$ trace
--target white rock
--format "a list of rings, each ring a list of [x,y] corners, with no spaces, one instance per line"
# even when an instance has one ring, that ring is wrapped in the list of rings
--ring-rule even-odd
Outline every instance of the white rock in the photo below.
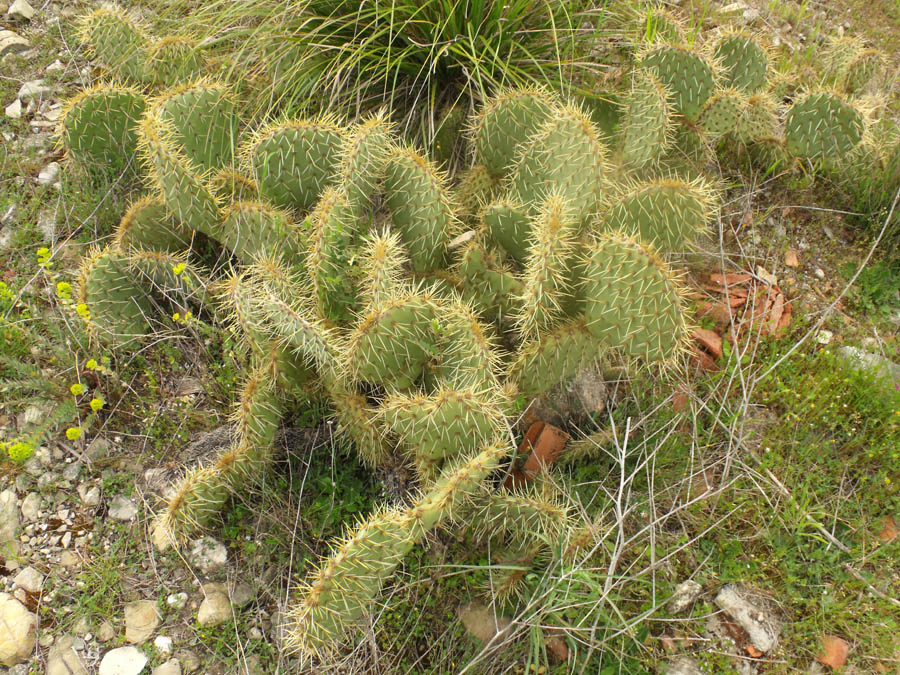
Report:
[[[767,607],[766,601],[756,597],[738,584],[729,584],[721,588],[715,599],[715,604],[727,614],[747,632],[754,647],[764,653],[768,653],[776,647],[781,630],[781,623]]]
[[[252,586],[244,582],[239,582],[232,588],[230,595],[230,599],[233,606],[238,609],[242,609],[251,603],[255,596],[255,592]]]
[[[134,646],[126,646],[111,650],[104,655],[99,667],[98,675],[138,675],[142,672],[148,661],[147,656]]]
[[[218,625],[225,622],[232,617],[232,606],[227,594],[227,590],[223,584],[213,583],[209,583],[204,585],[203,589],[206,596],[199,607],[197,620],[200,625],[209,626]]]
[[[35,14],[35,10],[24,0],[15,0],[9,8],[7,12],[7,16],[14,21],[26,22],[31,20]]]
[[[227,561],[227,549],[222,543],[208,536],[205,536],[195,541],[190,551],[190,560],[205,572],[207,572],[224,566]]]
[[[682,611],[691,605],[700,594],[702,590],[702,586],[698,583],[692,580],[686,580],[678,585],[675,590],[673,597],[667,606],[667,611],[671,614],[676,614]]]
[[[74,647],[74,639],[69,636],[65,636],[56,641],[55,645],[51,648],[49,653],[45,675],[88,675],[88,671],[85,666]]]
[[[851,346],[844,346],[837,350],[839,356],[853,368],[871,370],[877,377],[886,380],[888,390],[896,387],[896,383],[900,381],[900,365],[891,361],[880,355]]]
[[[23,501],[21,508],[22,519],[26,522],[36,521],[39,517],[41,502],[41,498],[39,494],[35,492],[28,493]]]
[[[695,660],[688,656],[678,656],[667,664],[664,671],[665,675],[703,675],[703,672]]]
[[[154,645],[161,653],[166,654],[171,654],[173,647],[173,641],[170,637],[163,635],[158,635],[154,641]]]
[[[188,598],[187,593],[183,592],[178,592],[180,593],[169,595],[167,598],[167,604],[171,607],[176,610],[180,610],[186,605]]]
[[[109,507],[109,516],[117,520],[128,521],[132,519],[136,516],[138,511],[136,505],[130,500],[120,495],[113,498]]]
[[[22,102],[27,103],[34,100],[38,100],[49,97],[52,92],[52,87],[45,84],[43,79],[29,81],[24,83],[20,88],[17,95]]]
[[[20,523],[19,513],[16,496],[13,490],[8,489],[0,492],[0,545],[14,540]]]
[[[6,106],[4,110],[6,116],[12,119],[20,119],[22,116],[22,103],[17,97],[13,102]]]
[[[13,666],[23,662],[30,657],[35,645],[37,617],[29,611],[23,604],[7,593],[0,593],[0,664],[7,666]]]
[[[170,660],[153,669],[152,675],[182,675],[182,670],[180,662],[176,659],[170,659]]]
[[[57,162],[51,162],[44,167],[40,172],[37,179],[38,185],[47,185],[55,182],[61,169],[61,165]],[[54,223],[54,231],[55,229],[55,221]]]
[[[99,487],[82,484],[77,489],[83,503],[88,506],[99,506],[101,493]]]
[[[9,53],[18,53],[26,50],[30,48],[31,44],[28,40],[9,30],[0,30],[0,56]]]
[[[112,623],[105,619],[100,625],[97,632],[97,639],[101,642],[108,642],[114,639],[116,635],[116,631]]]
[[[45,69],[45,72],[49,73],[54,72],[66,70],[64,65],[58,58],[54,62]]]
[[[815,340],[819,344],[825,345],[830,344],[834,336],[833,332],[822,328],[816,336]]]
[[[141,644],[147,641],[153,634],[160,622],[160,617],[155,602],[147,600],[141,600],[126,604],[124,611],[126,629],[125,636],[126,641],[135,644]]]
[[[20,588],[32,593],[39,593],[42,589],[44,578],[42,574],[32,567],[29,566],[21,570],[13,579],[14,583]]]

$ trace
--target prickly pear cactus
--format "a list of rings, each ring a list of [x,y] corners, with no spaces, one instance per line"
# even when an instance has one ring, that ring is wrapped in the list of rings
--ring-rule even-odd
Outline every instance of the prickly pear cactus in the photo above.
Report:
[[[702,55],[685,46],[672,44],[650,47],[642,56],[640,60],[641,65],[655,74],[663,85],[671,92],[675,110],[689,120],[697,121],[706,103],[715,91],[718,75],[712,64]]]
[[[861,113],[835,93],[826,92],[806,94],[790,108],[785,117],[785,133],[787,148],[791,153],[799,157],[814,159],[837,159],[853,150],[862,140],[865,127]]]
[[[133,165],[137,144],[137,125],[147,106],[147,102],[143,95],[135,89],[127,87],[98,85],[78,94],[68,102],[59,123],[58,133],[62,144],[75,162],[91,170],[101,169],[119,173],[129,166],[136,171]]]
[[[770,63],[769,55],[761,45],[750,36],[736,31],[729,30],[720,35],[716,41],[713,51],[714,57],[722,68],[724,82],[729,86],[748,94],[757,93],[766,87],[768,79]]]

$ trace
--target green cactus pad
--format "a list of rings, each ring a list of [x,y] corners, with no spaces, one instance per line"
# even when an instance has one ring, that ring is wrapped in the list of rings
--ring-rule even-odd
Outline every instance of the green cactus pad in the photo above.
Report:
[[[615,232],[600,235],[590,250],[585,269],[585,317],[589,331],[606,346],[622,350],[626,354],[642,358],[649,362],[672,363],[685,348],[688,335],[680,286],[664,263],[642,244],[625,234]]]
[[[596,210],[604,183],[605,157],[606,153],[596,126],[582,110],[572,105],[555,107],[547,120],[532,137],[522,144],[518,161],[511,173],[509,184],[512,196],[535,212],[546,197],[552,193],[557,194],[568,203],[576,220],[580,221]]]
[[[722,68],[723,74],[723,80],[726,85],[748,94],[759,92],[766,87],[769,67],[769,57],[765,49],[751,37],[740,32],[728,31],[717,40],[713,52],[714,56]]]
[[[314,206],[325,187],[332,182],[340,158],[345,131],[330,118],[320,118],[275,123],[262,127],[243,148],[244,155],[263,197],[279,208],[288,208],[307,211]]]
[[[397,507],[377,512],[347,532],[343,540],[335,546],[334,553],[308,580],[301,592],[301,602],[291,610],[288,617],[287,648],[310,657],[323,658],[332,654],[348,631],[368,612],[372,602],[386,580],[416,543],[436,526],[454,518],[460,507],[469,500],[479,484],[496,468],[509,451],[504,444],[490,446],[444,469],[432,488],[408,509]]]
[[[675,179],[645,181],[631,186],[615,199],[610,202],[604,211],[601,221],[604,231],[623,231],[661,251],[670,252],[679,252],[689,247],[699,234],[705,230],[714,214],[714,201],[710,190],[701,180],[690,183]]]
[[[521,263],[527,260],[531,238],[531,221],[525,207],[513,201],[504,199],[487,205],[480,211],[479,218],[489,239],[502,247],[512,258]]]
[[[505,176],[515,163],[519,144],[533,135],[546,121],[557,102],[554,96],[542,89],[517,89],[503,92],[487,101],[474,122],[474,130],[475,163],[484,165],[492,175],[498,178]]]
[[[86,168],[112,171],[118,174],[133,162],[137,144],[137,125],[147,106],[145,98],[136,90],[126,87],[101,85],[84,91],[74,97],[67,105],[59,123],[59,135],[62,143],[70,157]]]
[[[506,533],[512,535],[514,539],[521,541],[532,541],[536,539],[545,543],[556,539],[564,533],[568,525],[568,510],[552,495],[548,497],[535,490],[525,492],[502,489],[491,494],[477,505],[473,520],[476,532],[482,537],[495,536],[500,533]]]
[[[842,69],[839,80],[839,85],[842,91],[849,95],[858,95],[863,93],[875,83],[876,83],[886,68],[887,64],[884,55],[876,49],[862,49],[851,57]]]
[[[440,385],[458,389],[471,388],[476,391],[492,391],[493,400],[497,401],[502,397],[497,393],[499,382],[495,374],[498,357],[493,339],[487,329],[481,323],[475,309],[455,298],[439,303],[435,308],[435,315],[439,317],[432,325],[436,335],[437,352],[431,372]]]
[[[156,41],[148,48],[148,66],[149,74],[158,86],[172,86],[179,83],[194,80],[200,76],[205,65],[203,56],[195,40],[184,36],[167,36]]]
[[[312,216],[312,230],[308,260],[308,269],[314,297],[321,317],[337,323],[345,322],[351,318],[358,302],[357,282],[350,262],[356,252],[354,246],[358,231],[359,214],[343,189],[327,187]]]
[[[102,251],[94,250],[83,259],[78,281],[77,296],[79,304],[84,304],[89,315],[88,324],[92,332],[103,342],[124,346],[149,333],[151,329],[151,318],[157,314],[153,301],[146,287],[137,281],[132,273],[128,256],[115,249],[107,248]]]
[[[698,126],[703,133],[713,138],[719,137],[734,131],[741,119],[746,102],[745,96],[738,89],[726,89],[717,92],[708,99],[698,119]]]
[[[582,320],[573,320],[522,344],[508,370],[508,379],[516,384],[520,392],[527,398],[538,396],[575,375],[578,371],[601,357],[602,353],[600,343],[591,333]]]
[[[566,201],[556,195],[551,195],[542,204],[539,213],[531,220],[532,239],[524,269],[522,294],[519,298],[520,309],[516,316],[517,329],[523,337],[535,336],[548,328],[562,316],[566,297],[572,294],[569,278],[573,254],[578,236],[578,225]]]
[[[212,171],[233,166],[238,132],[238,118],[235,112],[235,105],[226,86],[210,82],[201,82],[197,84],[179,86],[165,92],[153,102],[152,114],[160,120],[164,120],[171,131],[171,140],[200,171]]]
[[[425,365],[436,356],[436,340],[433,334],[431,323],[435,317],[432,303],[425,297],[417,295],[401,295],[378,304],[371,308],[350,336],[348,348],[348,359],[353,379],[400,390],[410,387],[423,375]]]
[[[232,204],[223,211],[221,227],[221,241],[235,256],[245,264],[251,264],[264,255],[277,251],[285,264],[296,267],[302,267],[305,261],[306,233],[293,224],[290,215],[257,201],[240,201]]]
[[[340,184],[344,186],[349,200],[359,208],[367,207],[383,180],[388,159],[392,149],[392,126],[383,113],[372,116],[351,128],[350,133],[344,136],[340,151],[339,174]]]
[[[363,395],[359,394],[338,378],[325,384],[327,392],[334,409],[334,418],[337,423],[337,432],[346,435],[352,442],[361,459],[369,466],[374,467],[381,466],[389,456],[391,448],[381,426],[378,422],[376,412]]]
[[[468,390],[441,389],[432,394],[393,395],[387,398],[381,406],[381,415],[388,428],[400,438],[410,453],[427,459],[450,458],[471,449],[475,445],[482,445],[497,437],[505,426],[503,412],[495,406],[493,393]]]
[[[209,186],[215,197],[225,203],[241,201],[259,201],[259,191],[253,180],[229,168],[225,168],[213,173],[209,180]]]
[[[277,261],[259,261],[248,269],[247,273],[231,280],[227,291],[241,311],[240,323],[254,333],[269,339],[277,339],[307,364],[315,369],[325,383],[338,377],[339,367],[340,342],[336,334],[317,317],[313,308],[309,306],[305,289],[298,281],[296,273]]]
[[[191,233],[177,223],[167,210],[164,201],[158,197],[144,197],[131,205],[118,225],[114,238],[115,246],[124,251],[134,248],[174,253],[191,248]]]
[[[407,261],[406,255],[398,233],[387,234],[370,236],[362,245],[363,258],[361,266],[363,271],[363,279],[360,285],[362,299],[371,304],[378,304],[389,298],[397,291],[402,269]]]
[[[463,250],[456,271],[462,280],[464,297],[469,300],[486,316],[490,317],[508,315],[512,315],[519,306],[516,299],[523,293],[522,283],[508,270],[504,269],[484,247],[476,242],[471,242]]]
[[[707,101],[714,93],[716,86],[716,74],[712,66],[704,57],[686,47],[671,45],[665,45],[649,49],[641,58],[641,65],[655,73],[661,82],[672,95],[675,111],[691,121],[697,121]]]
[[[385,185],[385,204],[391,212],[392,222],[399,232],[406,247],[413,269],[420,272],[432,270],[441,266],[445,259],[447,245],[455,233],[456,223],[443,175],[422,155],[410,148],[396,148],[389,158],[386,170]]]
[[[461,174],[455,190],[455,200],[459,217],[463,219],[469,219],[477,215],[484,205],[490,201],[499,187],[499,182],[491,175],[486,166],[482,165],[474,165]]]
[[[141,27],[136,24],[121,10],[112,8],[100,8],[92,12],[82,20],[81,29],[82,38],[91,48],[102,65],[117,76],[136,84],[144,82],[148,76],[148,40]]]
[[[670,95],[656,77],[647,72],[637,71],[630,95],[622,127],[622,150],[623,160],[630,168],[639,169],[659,159],[666,149],[671,128],[670,117]]]
[[[158,120],[155,116],[147,115],[141,123],[139,131],[140,137],[139,145],[153,182],[164,199],[167,208],[179,222],[192,230],[200,232],[217,240],[221,235],[219,204],[199,170],[179,149],[170,139],[175,135],[168,122]]]
[[[806,95],[796,102],[789,110],[785,118],[785,138],[788,151],[797,156],[812,159],[822,158],[837,160],[851,151],[862,141],[865,125],[860,112],[836,94],[824,92]]]
[[[737,138],[744,142],[749,143],[761,138],[770,137],[778,135],[780,121],[778,111],[778,104],[772,96],[766,93],[749,96],[734,131]]]

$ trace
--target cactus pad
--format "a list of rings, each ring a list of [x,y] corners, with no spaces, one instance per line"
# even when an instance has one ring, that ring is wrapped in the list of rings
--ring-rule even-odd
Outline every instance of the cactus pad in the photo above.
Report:
[[[476,119],[474,125],[474,140],[476,163],[486,166],[489,172],[496,177],[503,177],[513,165],[518,145],[531,136],[540,128],[549,116],[556,102],[552,95],[540,89],[522,89],[503,92],[487,102]]]
[[[669,105],[670,95],[658,80],[649,73],[638,71],[631,91],[622,131],[622,148],[623,160],[630,168],[639,169],[656,160],[662,155],[668,142],[668,134],[671,127]]]
[[[813,159],[822,158],[836,160],[853,150],[862,140],[865,126],[861,114],[852,106],[837,95],[832,93],[823,92],[806,95],[794,104],[787,113],[785,120],[785,133],[787,148],[793,155]]]
[[[330,182],[338,164],[343,141],[343,131],[330,117],[313,120],[300,120],[272,124],[262,127],[245,146],[244,153],[262,196],[279,208],[289,208],[306,211],[314,206],[323,190]]]
[[[673,45],[662,45],[648,50],[641,59],[641,65],[655,73],[661,82],[672,95],[675,111],[692,121],[697,121],[708,99],[713,95],[716,85],[716,74],[711,64],[701,55],[692,51],[686,47]]]
[[[717,40],[713,53],[723,71],[723,80],[729,86],[748,94],[758,92],[766,87],[769,65],[769,57],[765,49],[749,36],[739,32],[728,31]]]
[[[588,330],[606,346],[618,348],[630,355],[640,357],[650,362],[673,362],[684,349],[688,334],[680,287],[667,268],[649,249],[636,240],[621,233],[608,233],[600,235],[591,250],[585,269],[586,279],[583,292],[586,299],[586,317]]]
[[[698,234],[705,230],[713,215],[714,201],[709,188],[700,180],[690,183],[675,179],[649,181],[633,185],[609,204],[602,218],[603,227],[607,231],[621,231],[626,232],[662,251],[682,251],[694,241]]]
[[[89,169],[110,170],[119,174],[134,158],[137,142],[137,125],[146,108],[146,100],[138,91],[127,87],[111,86],[99,86],[81,92],[69,102],[59,123],[59,136],[67,152],[75,161]]]

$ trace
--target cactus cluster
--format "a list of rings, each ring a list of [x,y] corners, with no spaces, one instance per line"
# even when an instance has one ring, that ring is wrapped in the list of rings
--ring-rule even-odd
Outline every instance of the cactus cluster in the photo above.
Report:
[[[289,645],[308,656],[326,655],[351,633],[405,555],[433,529],[466,520],[491,531],[542,532],[542,543],[510,533],[508,559],[533,561],[566,548],[552,542],[574,539],[565,510],[544,493],[497,489],[496,474],[515,457],[508,426],[518,398],[539,396],[613,350],[648,364],[673,365],[685,350],[690,332],[683,284],[668,262],[673,254],[690,249],[714,217],[717,197],[708,180],[677,177],[675,155],[689,154],[691,145],[733,134],[747,144],[774,144],[799,157],[828,158],[857,147],[865,130],[863,115],[838,93],[818,92],[800,96],[783,118],[767,89],[768,55],[751,37],[730,32],[702,51],[674,42],[653,41],[639,52],[619,134],[607,140],[580,105],[534,87],[497,91],[465,124],[453,108],[443,118],[447,128],[465,128],[472,162],[453,180],[428,155],[401,140],[384,112],[349,125],[332,116],[244,125],[229,87],[201,77],[151,96],[119,85],[99,86],[74,99],[60,122],[60,137],[71,159],[80,165],[116,167],[136,149],[154,193],[131,206],[110,246],[85,258],[77,292],[90,328],[99,339],[126,344],[168,323],[173,310],[194,307],[211,321],[227,316],[234,331],[251,346],[253,364],[234,409],[235,441],[216,461],[187,472],[155,526],[156,543],[182,542],[218,512],[229,496],[261,476],[271,461],[273,439],[292,392],[315,387],[330,399],[339,430],[351,439],[362,461],[373,467],[401,460],[416,468],[421,491],[407,503],[383,508],[355,525],[304,583],[288,620]],[[120,76],[143,83],[181,70],[159,62],[188,52],[172,43],[153,47],[120,13],[99,11],[85,25],[99,59],[121,68]],[[192,252],[196,238],[221,255],[215,265],[203,266]],[[515,593],[515,578],[503,582],[503,594]],[[438,134],[438,154],[454,144]]]
[[[157,39],[150,36],[142,26],[121,9],[114,7],[103,7],[93,11],[81,20],[81,38],[92,52],[99,64],[118,79],[134,86],[151,85],[170,86],[178,82],[191,80],[201,74],[205,65],[205,60],[197,40],[189,36],[167,36]]]

